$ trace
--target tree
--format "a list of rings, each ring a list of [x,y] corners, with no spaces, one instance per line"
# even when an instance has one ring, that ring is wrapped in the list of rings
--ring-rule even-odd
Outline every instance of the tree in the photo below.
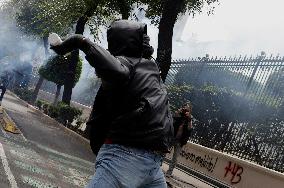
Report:
[[[60,0],[48,1],[42,0],[38,1],[32,0],[33,1],[21,0],[17,7],[22,7],[20,13],[17,13],[17,18],[28,18],[28,21],[21,22],[26,33],[32,33],[40,31],[40,33],[47,34],[51,32],[56,32],[60,34],[65,33],[58,30],[64,28],[66,32],[67,27],[76,22],[75,34],[84,34],[85,26],[88,23],[93,33],[97,33],[100,25],[104,25],[108,22],[109,18],[113,19],[120,11],[123,19],[127,19],[130,14],[131,6],[134,1],[128,0],[121,0],[123,1],[116,0],[115,2],[104,0],[82,0],[78,1],[72,0],[68,0],[58,1]],[[70,74],[64,85],[63,102],[70,105],[72,90],[74,83],[74,73],[78,61],[79,51],[72,51],[71,62],[68,68]],[[35,90],[39,90],[40,84],[43,80],[40,79]],[[45,43],[46,50],[48,45]],[[12,0],[16,4],[16,0]]]
[[[194,14],[202,12],[202,9],[206,4],[209,5],[219,1],[217,0],[157,0],[142,0],[142,2],[148,5],[147,15],[151,18],[153,23],[159,24],[158,46],[157,55],[157,62],[159,63],[160,67],[162,80],[165,81],[168,72],[171,64],[172,46],[172,41],[173,31],[174,25],[179,15],[186,14]],[[208,14],[212,13],[214,9],[214,6],[211,6],[211,9],[209,9]]]
[[[95,1],[91,1],[88,3],[88,7],[84,13],[78,20],[76,24],[75,34],[83,34],[85,29],[85,25],[86,25],[88,21],[90,21],[96,10],[97,15],[95,17],[97,23],[103,24],[103,25],[107,23],[106,19],[107,20],[111,20],[108,18],[113,18],[114,13],[121,12],[123,20],[124,19],[128,19],[128,18],[130,14],[131,6],[133,2],[128,0],[116,0],[114,4],[113,1],[99,0]],[[74,80],[74,75],[73,73],[76,68],[76,67],[78,60],[79,54],[79,50],[76,50],[72,52],[71,64],[70,62],[68,70],[69,68],[70,75],[66,81],[64,85],[64,89],[62,101],[67,104],[70,104],[71,99]],[[91,24],[89,24],[98,28],[98,25]]]
[[[42,65],[39,70],[39,74],[45,79],[49,81],[53,82],[57,85],[57,89],[54,101],[54,105],[58,102],[58,98],[60,94],[60,90],[62,85],[64,85],[65,81],[68,77],[69,75],[67,71],[68,71],[68,66],[71,61],[71,54],[67,54],[66,56],[57,56],[51,57],[47,60],[46,64]],[[75,82],[76,84],[79,80],[81,74],[82,68],[82,59],[80,58],[79,62],[76,68],[75,77]]]
[[[40,1],[36,0],[12,0],[7,3],[6,7],[13,7],[12,10],[14,10],[14,16],[16,20],[18,26],[22,32],[29,36],[32,36],[36,38],[42,38],[46,56],[47,58],[49,54],[48,47],[48,37],[49,33],[54,32],[58,33],[62,35],[67,34],[70,30],[72,25],[78,16],[80,10],[84,9],[84,4],[79,1],[75,1],[71,4],[66,0],[59,3],[55,1],[51,1],[53,6],[49,6],[51,5],[49,1],[41,0]],[[41,76],[38,81],[34,90],[33,96],[30,102],[34,103],[37,97],[40,88],[44,80]]]
[[[79,57],[79,50],[76,50],[71,53],[71,61],[68,67],[68,69],[69,75],[65,81],[62,102],[69,105],[71,100],[72,92],[73,86],[74,88],[75,79],[75,75],[74,73],[76,69],[78,63]],[[90,17],[92,17],[99,4],[99,1],[93,1],[93,3],[89,3],[88,6],[83,15],[81,15],[77,21],[75,30],[75,34],[83,34],[85,29],[85,26]]]

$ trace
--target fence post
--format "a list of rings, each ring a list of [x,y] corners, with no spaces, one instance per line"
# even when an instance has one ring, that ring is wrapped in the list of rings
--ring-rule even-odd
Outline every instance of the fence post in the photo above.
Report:
[[[251,85],[254,77],[261,62],[265,57],[265,53],[263,52],[261,52],[261,55],[257,57],[257,62],[253,70],[252,74],[249,79],[248,83],[245,90],[244,96],[246,96]]]

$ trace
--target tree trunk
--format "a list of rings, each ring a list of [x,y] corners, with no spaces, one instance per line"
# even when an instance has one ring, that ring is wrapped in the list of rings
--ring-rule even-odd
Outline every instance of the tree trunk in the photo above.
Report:
[[[44,79],[43,77],[40,77],[37,83],[33,93],[32,98],[30,102],[32,105],[35,104],[39,91],[43,83]]]
[[[54,100],[53,105],[56,105],[58,102],[59,97],[61,89],[61,85],[57,85],[57,88]]]
[[[174,25],[177,19],[177,17],[185,0],[166,0],[164,3],[163,8],[162,15],[159,26],[158,43],[157,57],[157,61],[160,67],[162,79],[164,83],[167,75],[171,65],[172,47],[172,43],[173,31]]]
[[[122,15],[122,19],[126,19],[126,21],[129,17],[130,13],[130,7],[129,7],[127,2],[124,0],[117,0],[117,1],[121,15]]]
[[[49,51],[48,44],[48,36],[44,36],[43,39],[43,41],[45,52],[46,59],[49,55]]]
[[[30,102],[31,104],[35,104],[39,91],[43,83],[44,79],[44,78],[40,76],[40,77],[33,92],[31,101]],[[45,51],[45,57],[46,59],[49,55],[48,44],[48,38],[49,37],[45,36],[42,38]]]
[[[75,85],[75,73],[76,69],[79,59],[79,50],[76,50],[71,53],[71,61],[68,68],[68,72],[69,76],[68,75],[66,81],[65,79],[64,90],[62,100],[65,104],[70,105],[71,98],[72,94],[72,90]],[[97,4],[95,4],[95,5],[88,10],[87,10],[83,16],[78,19],[76,26],[75,34],[82,34],[84,33],[85,25],[89,19],[94,13],[95,9],[96,11]]]

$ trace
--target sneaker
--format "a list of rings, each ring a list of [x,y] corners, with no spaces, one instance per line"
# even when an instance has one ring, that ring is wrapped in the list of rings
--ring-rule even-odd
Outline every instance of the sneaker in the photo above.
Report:
[[[168,177],[172,177],[172,172],[168,171],[164,174]]]

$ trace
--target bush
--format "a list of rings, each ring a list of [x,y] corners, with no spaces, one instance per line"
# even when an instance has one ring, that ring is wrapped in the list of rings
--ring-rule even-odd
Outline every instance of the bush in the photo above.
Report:
[[[66,125],[67,124],[71,124],[74,120],[78,118],[82,115],[82,111],[81,110],[74,107],[69,106],[61,102],[59,103],[58,103],[56,107],[58,111],[58,116],[57,120],[62,123]]]
[[[48,111],[48,115],[53,118],[58,119],[59,117],[59,113],[58,106],[50,105],[49,104]]]
[[[37,100],[36,102],[36,106],[46,114],[51,117],[55,119],[59,122],[65,125],[69,125],[76,119],[78,119],[76,128],[75,126],[74,128],[76,129],[83,123],[83,119],[79,117],[82,115],[82,110],[78,109],[74,107],[71,107],[61,102],[56,105],[52,105],[49,103],[45,101],[41,100]]]
[[[42,101],[41,100],[37,100],[35,103],[35,106],[38,107],[39,110],[43,109],[42,108]]]
[[[14,91],[15,94],[20,98],[25,101],[30,102],[32,98],[33,94],[33,90],[31,90],[27,88],[15,88]]]
[[[37,106],[39,110],[43,110],[43,106],[45,106],[46,109],[46,104],[50,105],[49,104],[47,101],[41,100],[37,100],[35,104],[36,108]]]
[[[48,111],[49,112],[48,110],[50,105],[49,103],[45,103],[42,105],[42,109],[44,113],[49,115]]]

